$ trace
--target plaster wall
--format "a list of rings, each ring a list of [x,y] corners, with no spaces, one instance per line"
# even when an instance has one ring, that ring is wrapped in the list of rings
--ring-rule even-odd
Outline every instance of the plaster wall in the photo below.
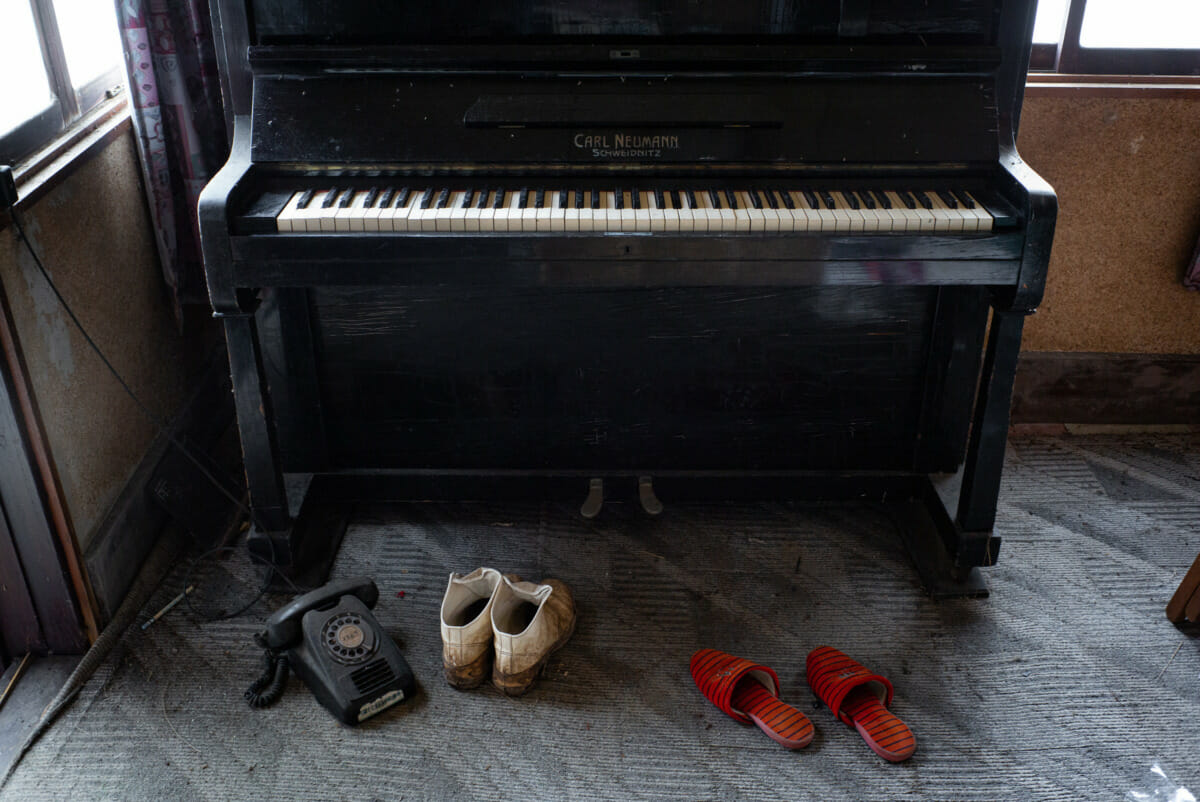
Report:
[[[1200,354],[1200,293],[1182,287],[1183,269],[1200,236],[1200,91],[1195,98],[1076,97],[1059,94],[1029,96],[1023,107],[1019,147],[1022,157],[1054,186],[1061,203],[1044,304],[1025,326],[1025,351],[1111,352],[1157,354]]]

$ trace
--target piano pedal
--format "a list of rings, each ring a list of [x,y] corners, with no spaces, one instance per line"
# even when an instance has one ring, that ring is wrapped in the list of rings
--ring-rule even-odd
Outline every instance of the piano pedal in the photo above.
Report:
[[[603,479],[599,478],[591,478],[589,484],[589,492],[583,504],[580,509],[580,513],[584,518],[591,519],[595,518],[600,512],[604,502],[604,486]]]
[[[654,492],[652,476],[640,476],[638,479],[638,495],[640,503],[643,509],[648,515],[655,516],[660,515],[665,508]]]

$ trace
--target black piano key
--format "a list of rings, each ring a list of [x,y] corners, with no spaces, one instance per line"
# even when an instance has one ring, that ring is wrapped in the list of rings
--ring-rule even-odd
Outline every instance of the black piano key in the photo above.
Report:
[[[338,196],[338,189],[335,187],[328,190],[322,201],[322,208],[328,209],[332,207],[336,201]]]
[[[474,189],[466,189],[463,193],[463,198],[460,204],[460,208],[465,209],[470,209],[474,194]]]
[[[756,190],[751,189],[746,191],[751,202],[751,206],[755,209],[763,209],[763,203]]]
[[[377,204],[379,208],[386,209],[390,207],[395,196],[395,191],[391,188],[386,188],[381,194]]]
[[[499,209],[504,208],[506,192],[504,189],[500,188],[495,191],[493,206],[492,209]]]
[[[882,191],[874,190],[870,193],[874,196],[880,207],[886,210],[892,208],[892,204],[886,193]]]
[[[641,210],[640,194],[640,190],[634,188],[631,192],[631,205],[634,210]]]
[[[420,197],[419,206],[422,209],[428,209],[432,203],[434,190],[431,188],[427,188]]]
[[[517,207],[523,209],[528,208],[529,192],[528,188],[522,188],[519,192],[518,196]]]
[[[590,205],[592,210],[600,210],[601,192],[602,191],[593,189],[591,192]]]
[[[373,208],[378,198],[380,190],[376,187],[370,187],[364,200],[364,208]]]
[[[739,202],[734,191],[726,189],[725,192],[725,196],[728,204],[728,208],[736,210],[739,209]]]
[[[559,209],[567,209],[569,205],[569,192],[566,188],[559,191]]]
[[[672,208],[676,210],[681,210],[684,208],[683,203],[683,198],[680,190],[673,190],[669,192],[671,200]]]
[[[869,191],[861,190],[856,193],[864,206],[868,209],[876,209],[876,202]]]
[[[535,200],[534,204],[535,208],[540,209],[545,208],[545,189],[538,189],[535,194]]]
[[[697,209],[699,206],[694,191],[689,189],[685,191],[685,195],[688,209]]]
[[[976,209],[976,204],[966,192],[962,190],[955,190],[953,195],[957,198],[964,208],[969,209]]]
[[[817,197],[816,197],[815,193],[806,189],[801,191],[801,193],[804,197],[807,204],[808,204],[810,209],[816,210],[820,208]]]
[[[778,198],[773,190],[767,190],[762,193],[765,197],[768,208],[776,211],[779,207]]]
[[[848,191],[844,191],[840,193],[850,208],[856,210],[860,209],[861,205],[858,199],[853,192]]]
[[[782,199],[785,208],[789,210],[795,210],[795,205],[790,193],[786,191],[777,191],[778,196]]]
[[[720,192],[715,189],[709,189],[709,195],[710,201],[714,208],[718,209],[722,208],[722,204]]]
[[[481,210],[486,209],[489,196],[489,192],[486,188],[480,191],[477,203],[476,204],[476,208]]]
[[[830,192],[824,191],[820,191],[820,196],[825,205],[826,209],[831,210],[835,209],[836,205]]]
[[[655,189],[654,192],[655,204],[658,209],[662,210],[667,208],[664,193],[661,189]]]
[[[585,191],[581,190],[576,190],[574,196],[574,208],[579,209],[585,208],[584,195],[585,197]]]
[[[297,203],[297,209],[306,209],[310,204],[315,194],[313,190],[305,190],[301,195]]]
[[[439,194],[436,203],[435,208],[439,209],[446,208],[449,202],[450,192],[449,188],[443,188]]]
[[[620,188],[614,190],[615,207],[618,211],[624,209],[624,193]]]
[[[931,199],[923,192],[919,191],[916,191],[912,193],[920,205],[927,210],[932,210],[933,206]]]
[[[353,189],[348,189],[343,192],[341,197],[338,202],[338,208],[343,209],[351,206],[355,192]]]
[[[943,190],[938,190],[937,195],[948,208],[952,209],[956,209],[958,204],[956,199],[950,192]]]
[[[904,191],[898,191],[897,193],[905,205],[906,208],[912,210],[916,208],[916,201],[910,192]]]

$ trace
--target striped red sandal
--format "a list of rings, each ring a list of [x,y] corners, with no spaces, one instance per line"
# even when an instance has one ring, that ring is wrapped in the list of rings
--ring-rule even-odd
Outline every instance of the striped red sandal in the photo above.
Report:
[[[690,670],[696,685],[705,696],[726,714],[743,723],[754,723],[774,740],[789,749],[799,749],[808,745],[814,737],[813,725],[803,713],[778,699],[779,679],[771,668],[712,649],[701,649],[691,657]]]
[[[915,752],[916,742],[913,733],[904,722],[887,710],[893,698],[893,685],[884,677],[873,673],[841,652],[828,646],[821,646],[811,652],[806,661],[807,679],[815,694],[847,725],[855,727],[871,749],[886,761],[899,762],[907,759]]]

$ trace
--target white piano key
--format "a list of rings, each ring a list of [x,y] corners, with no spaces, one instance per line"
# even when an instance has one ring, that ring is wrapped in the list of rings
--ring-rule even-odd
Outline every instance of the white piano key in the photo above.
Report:
[[[589,232],[597,230],[597,226],[596,213],[601,210],[592,208],[593,191],[589,190],[583,192],[582,204],[579,208],[578,213],[578,225],[580,231]]]
[[[300,209],[298,207],[300,200],[304,193],[302,192],[294,192],[284,208],[276,217],[276,225],[279,232],[289,233],[293,231],[293,224],[299,216]]]
[[[565,220],[567,207],[563,205],[564,196],[564,192],[558,189],[551,191],[547,190],[547,203],[550,212],[549,216],[550,232],[562,232],[566,230]],[[569,205],[569,193],[565,193],[568,197],[566,199]]]
[[[759,197],[763,199],[764,203],[762,210],[764,231],[771,233],[775,233],[792,230],[792,218],[775,194],[774,190],[765,190],[759,193]],[[772,200],[776,203],[778,208],[771,208]]]
[[[646,215],[647,227],[645,230],[652,232],[662,232],[667,230],[666,214],[665,209],[658,204],[658,198],[655,192],[651,191],[646,193],[645,201],[646,205],[645,211]],[[664,195],[664,204],[666,203],[666,199]]]
[[[412,230],[419,230],[419,222],[409,220],[414,211],[419,211],[418,207],[422,189],[409,187],[406,196],[403,191],[395,200],[389,214],[380,216],[380,223],[381,229],[389,222],[393,231],[402,232]],[[414,227],[410,229],[410,222]]]
[[[959,226],[958,230],[961,230],[961,223],[955,219],[956,217],[951,210],[947,208],[938,196],[936,192],[931,190],[924,193],[932,203],[932,213],[935,219],[935,231],[941,232],[954,231],[957,222]]]
[[[670,191],[664,190],[663,196],[664,206],[662,210],[663,218],[664,231],[673,232],[677,232],[681,230],[681,211],[674,206],[674,199]]]
[[[528,188],[524,204],[521,209],[519,230],[523,232],[534,232],[539,230],[538,223],[538,210],[535,205],[536,195],[536,189]],[[520,193],[518,193],[518,203],[520,206]]]
[[[390,203],[394,200],[394,196],[388,196],[386,187],[381,187],[371,207],[365,211],[363,218],[363,230],[366,232],[376,232],[380,230],[380,226],[379,219],[384,210],[382,203],[385,199]]]
[[[563,216],[564,230],[568,232],[576,232],[580,230],[580,218],[581,210],[576,200],[582,200],[582,198],[577,198],[577,194],[575,190],[569,190],[567,199],[568,203]]]
[[[649,232],[652,230],[651,225],[651,193],[635,190],[638,201],[638,207],[634,211],[634,230],[638,232]],[[631,199],[634,194],[635,193],[631,193]]]
[[[992,231],[993,219],[974,196],[967,192],[961,191],[959,195],[968,199],[975,204],[974,208],[965,210],[975,218],[975,231]]]
[[[919,227],[919,221],[914,213],[909,211],[900,197],[896,192],[888,191],[883,193],[892,205],[887,211],[891,219],[891,230],[895,232],[907,232],[915,226]]]
[[[632,232],[636,230],[636,210],[633,209],[632,200],[632,191],[622,188],[621,193],[622,207],[619,211],[619,230],[623,232]],[[614,191],[614,200],[617,194]]]

